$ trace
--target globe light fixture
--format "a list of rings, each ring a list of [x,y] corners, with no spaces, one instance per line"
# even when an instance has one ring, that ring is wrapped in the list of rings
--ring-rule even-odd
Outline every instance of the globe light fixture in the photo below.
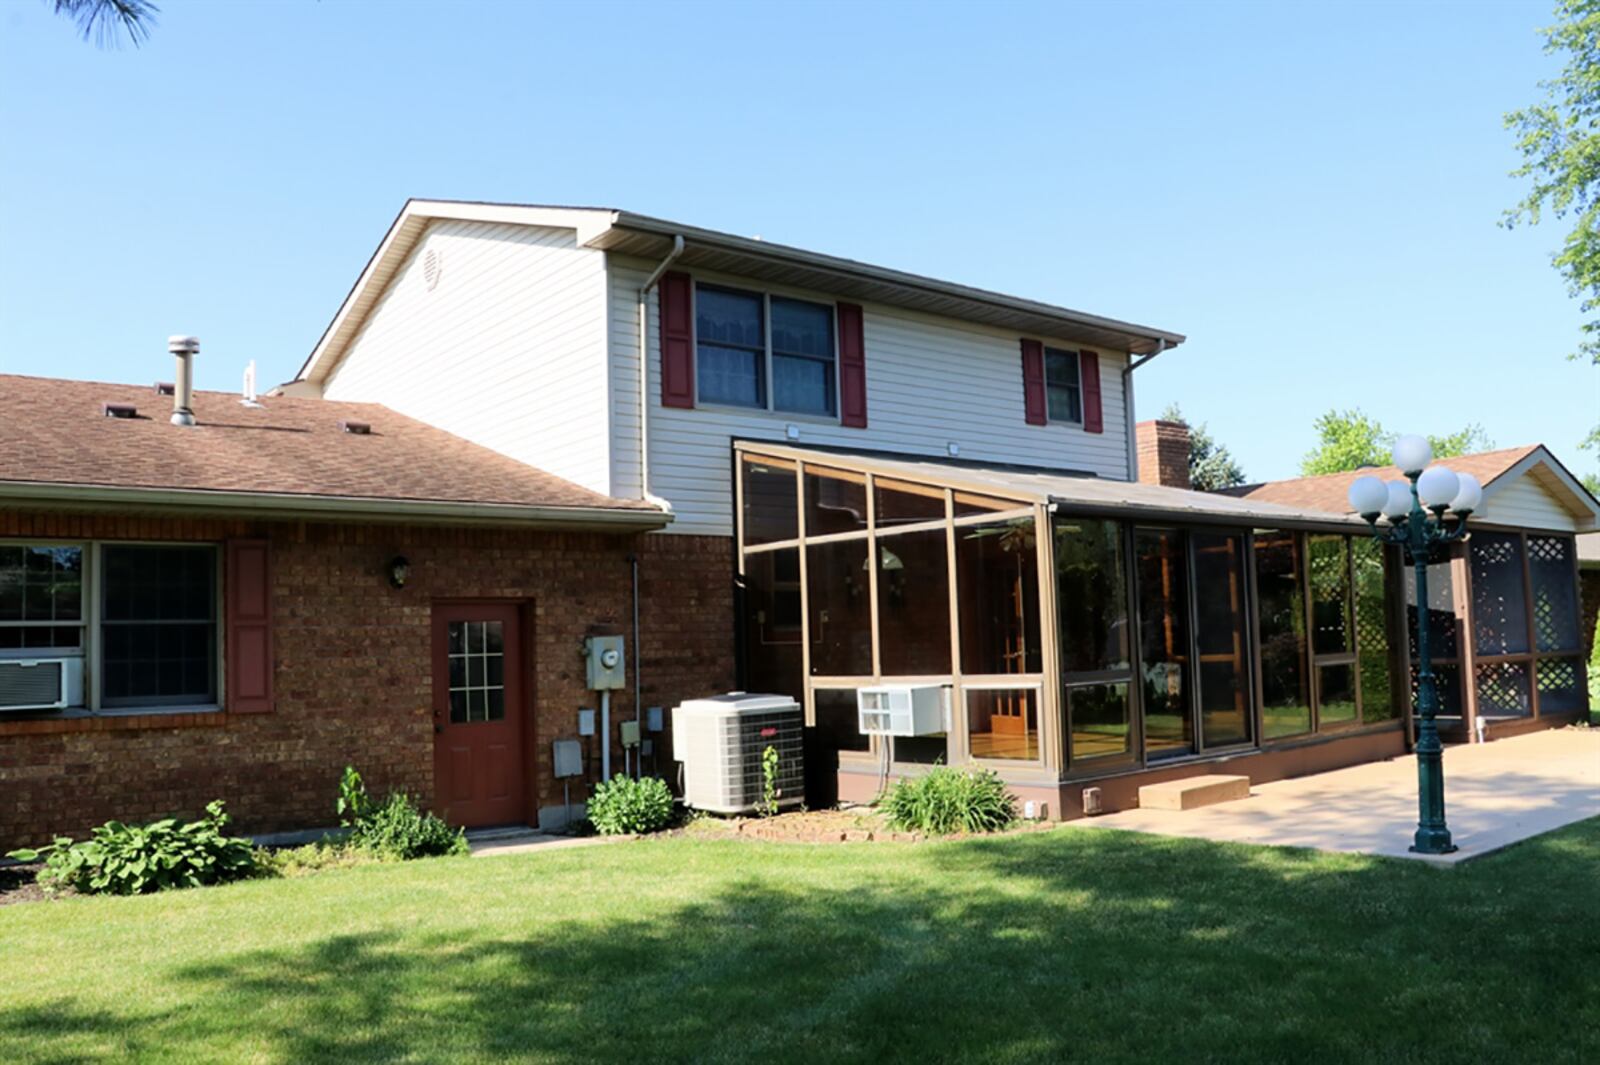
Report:
[[[1401,435],[1396,440],[1392,449],[1392,459],[1395,466],[1409,478],[1420,473],[1432,460],[1431,446],[1425,437],[1414,435]]]
[[[1428,604],[1427,573],[1429,563],[1441,556],[1443,546],[1466,537],[1468,516],[1482,504],[1482,487],[1473,476],[1430,465],[1432,448],[1424,437],[1407,435],[1397,438],[1393,450],[1394,463],[1407,477],[1385,483],[1370,474],[1354,479],[1348,490],[1348,503],[1371,527],[1373,536],[1382,544],[1399,546],[1414,569],[1416,603]],[[1422,623],[1417,630],[1418,676],[1416,753],[1419,779],[1419,817],[1411,851],[1427,854],[1447,854],[1456,850],[1445,817],[1442,748],[1436,722],[1438,695],[1430,658],[1428,625]],[[1380,511],[1388,523],[1379,526]]]
[[[1482,503],[1483,489],[1476,477],[1469,473],[1459,473],[1458,478],[1458,491],[1448,506],[1450,510],[1464,517],[1479,509]]]
[[[1382,480],[1375,476],[1365,475],[1353,482],[1348,493],[1349,502],[1356,513],[1363,516],[1379,514],[1384,511],[1389,498],[1388,488]]]

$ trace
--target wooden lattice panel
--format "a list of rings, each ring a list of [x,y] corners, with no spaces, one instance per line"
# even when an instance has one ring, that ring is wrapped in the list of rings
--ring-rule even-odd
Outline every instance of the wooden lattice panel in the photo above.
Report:
[[[1528,677],[1528,664],[1524,662],[1485,662],[1476,667],[1476,684],[1479,714],[1487,716],[1527,716],[1531,711]]]
[[[1542,658],[1537,661],[1536,676],[1541,714],[1562,712],[1584,709],[1587,703],[1581,658],[1571,657],[1567,658]]]
[[[1526,594],[1521,555],[1521,537],[1494,533],[1476,533],[1471,540],[1471,583],[1473,640],[1478,655],[1493,656],[1526,652],[1528,648]]]
[[[1566,651],[1579,649],[1578,605],[1571,560],[1572,542],[1564,537],[1531,537],[1527,539],[1530,575],[1532,580],[1534,630],[1537,651]]]

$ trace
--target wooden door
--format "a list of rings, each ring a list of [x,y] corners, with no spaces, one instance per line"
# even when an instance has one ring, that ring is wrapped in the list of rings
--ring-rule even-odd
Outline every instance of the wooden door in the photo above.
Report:
[[[450,824],[470,827],[521,823],[525,820],[524,729],[523,677],[518,608],[510,604],[435,603],[432,614],[433,708],[435,738],[435,808]]]

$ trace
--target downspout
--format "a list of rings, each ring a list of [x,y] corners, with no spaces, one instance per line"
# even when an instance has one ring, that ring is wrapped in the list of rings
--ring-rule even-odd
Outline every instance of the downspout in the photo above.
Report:
[[[1134,399],[1133,371],[1153,359],[1167,349],[1166,340],[1158,338],[1154,350],[1129,363],[1122,370],[1125,410],[1126,439],[1128,478],[1130,482],[1138,482],[1137,440]]]
[[[649,458],[650,454],[648,428],[649,393],[648,378],[648,311],[649,293],[669,267],[686,250],[683,235],[674,235],[672,249],[639,288],[638,299],[639,437],[640,481],[641,499],[670,513],[672,505],[666,500],[653,494],[651,490]]]

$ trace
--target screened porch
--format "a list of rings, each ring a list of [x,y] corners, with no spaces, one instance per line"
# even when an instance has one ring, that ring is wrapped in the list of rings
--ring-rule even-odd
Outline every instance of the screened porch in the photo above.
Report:
[[[736,445],[737,548],[742,592],[740,638],[745,688],[791,694],[805,704],[814,753],[846,770],[875,766],[885,754],[899,773],[937,762],[992,766],[1009,782],[1044,785],[1399,728],[1405,710],[1402,588],[1395,560],[1374,542],[1358,519],[1171,488],[1034,472],[746,442]],[[856,689],[901,680],[942,685],[949,691],[944,732],[881,741],[857,731]]]

